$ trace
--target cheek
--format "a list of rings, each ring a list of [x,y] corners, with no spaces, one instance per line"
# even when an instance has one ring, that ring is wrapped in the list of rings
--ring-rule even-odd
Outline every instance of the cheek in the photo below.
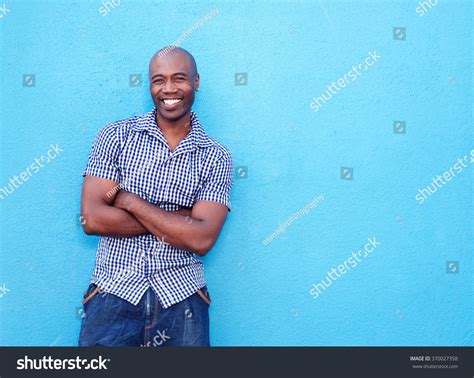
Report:
[[[179,86],[179,89],[187,95],[189,96],[190,95],[193,93],[194,93],[194,86],[190,84],[192,83],[186,82],[188,83],[183,83],[183,84]]]
[[[187,87],[185,93],[186,93],[186,97],[190,100],[193,100],[195,95],[194,90],[193,88]]]
[[[150,86],[150,92],[153,97],[157,95],[159,91],[159,87],[155,85],[151,85],[153,86]]]

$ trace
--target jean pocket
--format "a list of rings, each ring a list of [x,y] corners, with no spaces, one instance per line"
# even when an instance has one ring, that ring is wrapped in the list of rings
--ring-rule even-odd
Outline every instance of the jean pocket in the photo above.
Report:
[[[82,303],[83,305],[88,302],[91,298],[95,296],[99,290],[99,287],[96,285],[92,283],[91,283],[86,290],[83,295],[83,299]]]
[[[207,286],[204,286],[204,287],[198,290],[197,293],[209,306],[211,303],[211,301],[208,289],[207,290]]]

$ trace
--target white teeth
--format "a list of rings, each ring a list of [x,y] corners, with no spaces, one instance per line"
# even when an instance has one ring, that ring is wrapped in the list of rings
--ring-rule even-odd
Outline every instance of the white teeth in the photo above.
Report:
[[[166,99],[162,101],[167,105],[173,105],[181,101],[181,99]]]

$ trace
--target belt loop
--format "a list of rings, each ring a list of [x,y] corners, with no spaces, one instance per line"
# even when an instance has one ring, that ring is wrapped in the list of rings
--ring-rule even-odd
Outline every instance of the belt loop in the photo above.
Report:
[[[204,295],[200,289],[198,289],[197,292],[206,303],[210,305],[211,303],[211,301]]]
[[[84,300],[82,303],[84,305],[86,303],[98,292],[99,288],[98,285],[95,290],[86,298]]]

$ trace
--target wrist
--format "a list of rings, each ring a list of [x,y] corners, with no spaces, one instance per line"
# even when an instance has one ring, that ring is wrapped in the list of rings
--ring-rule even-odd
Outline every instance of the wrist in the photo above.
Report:
[[[139,197],[132,193],[124,191],[119,192],[119,193],[115,203],[115,206],[123,210],[130,212],[134,211],[133,210],[134,205]]]
[[[137,205],[142,199],[138,196],[132,193],[128,193],[124,204],[125,208],[124,210],[129,211],[127,212],[133,213],[135,210]]]

